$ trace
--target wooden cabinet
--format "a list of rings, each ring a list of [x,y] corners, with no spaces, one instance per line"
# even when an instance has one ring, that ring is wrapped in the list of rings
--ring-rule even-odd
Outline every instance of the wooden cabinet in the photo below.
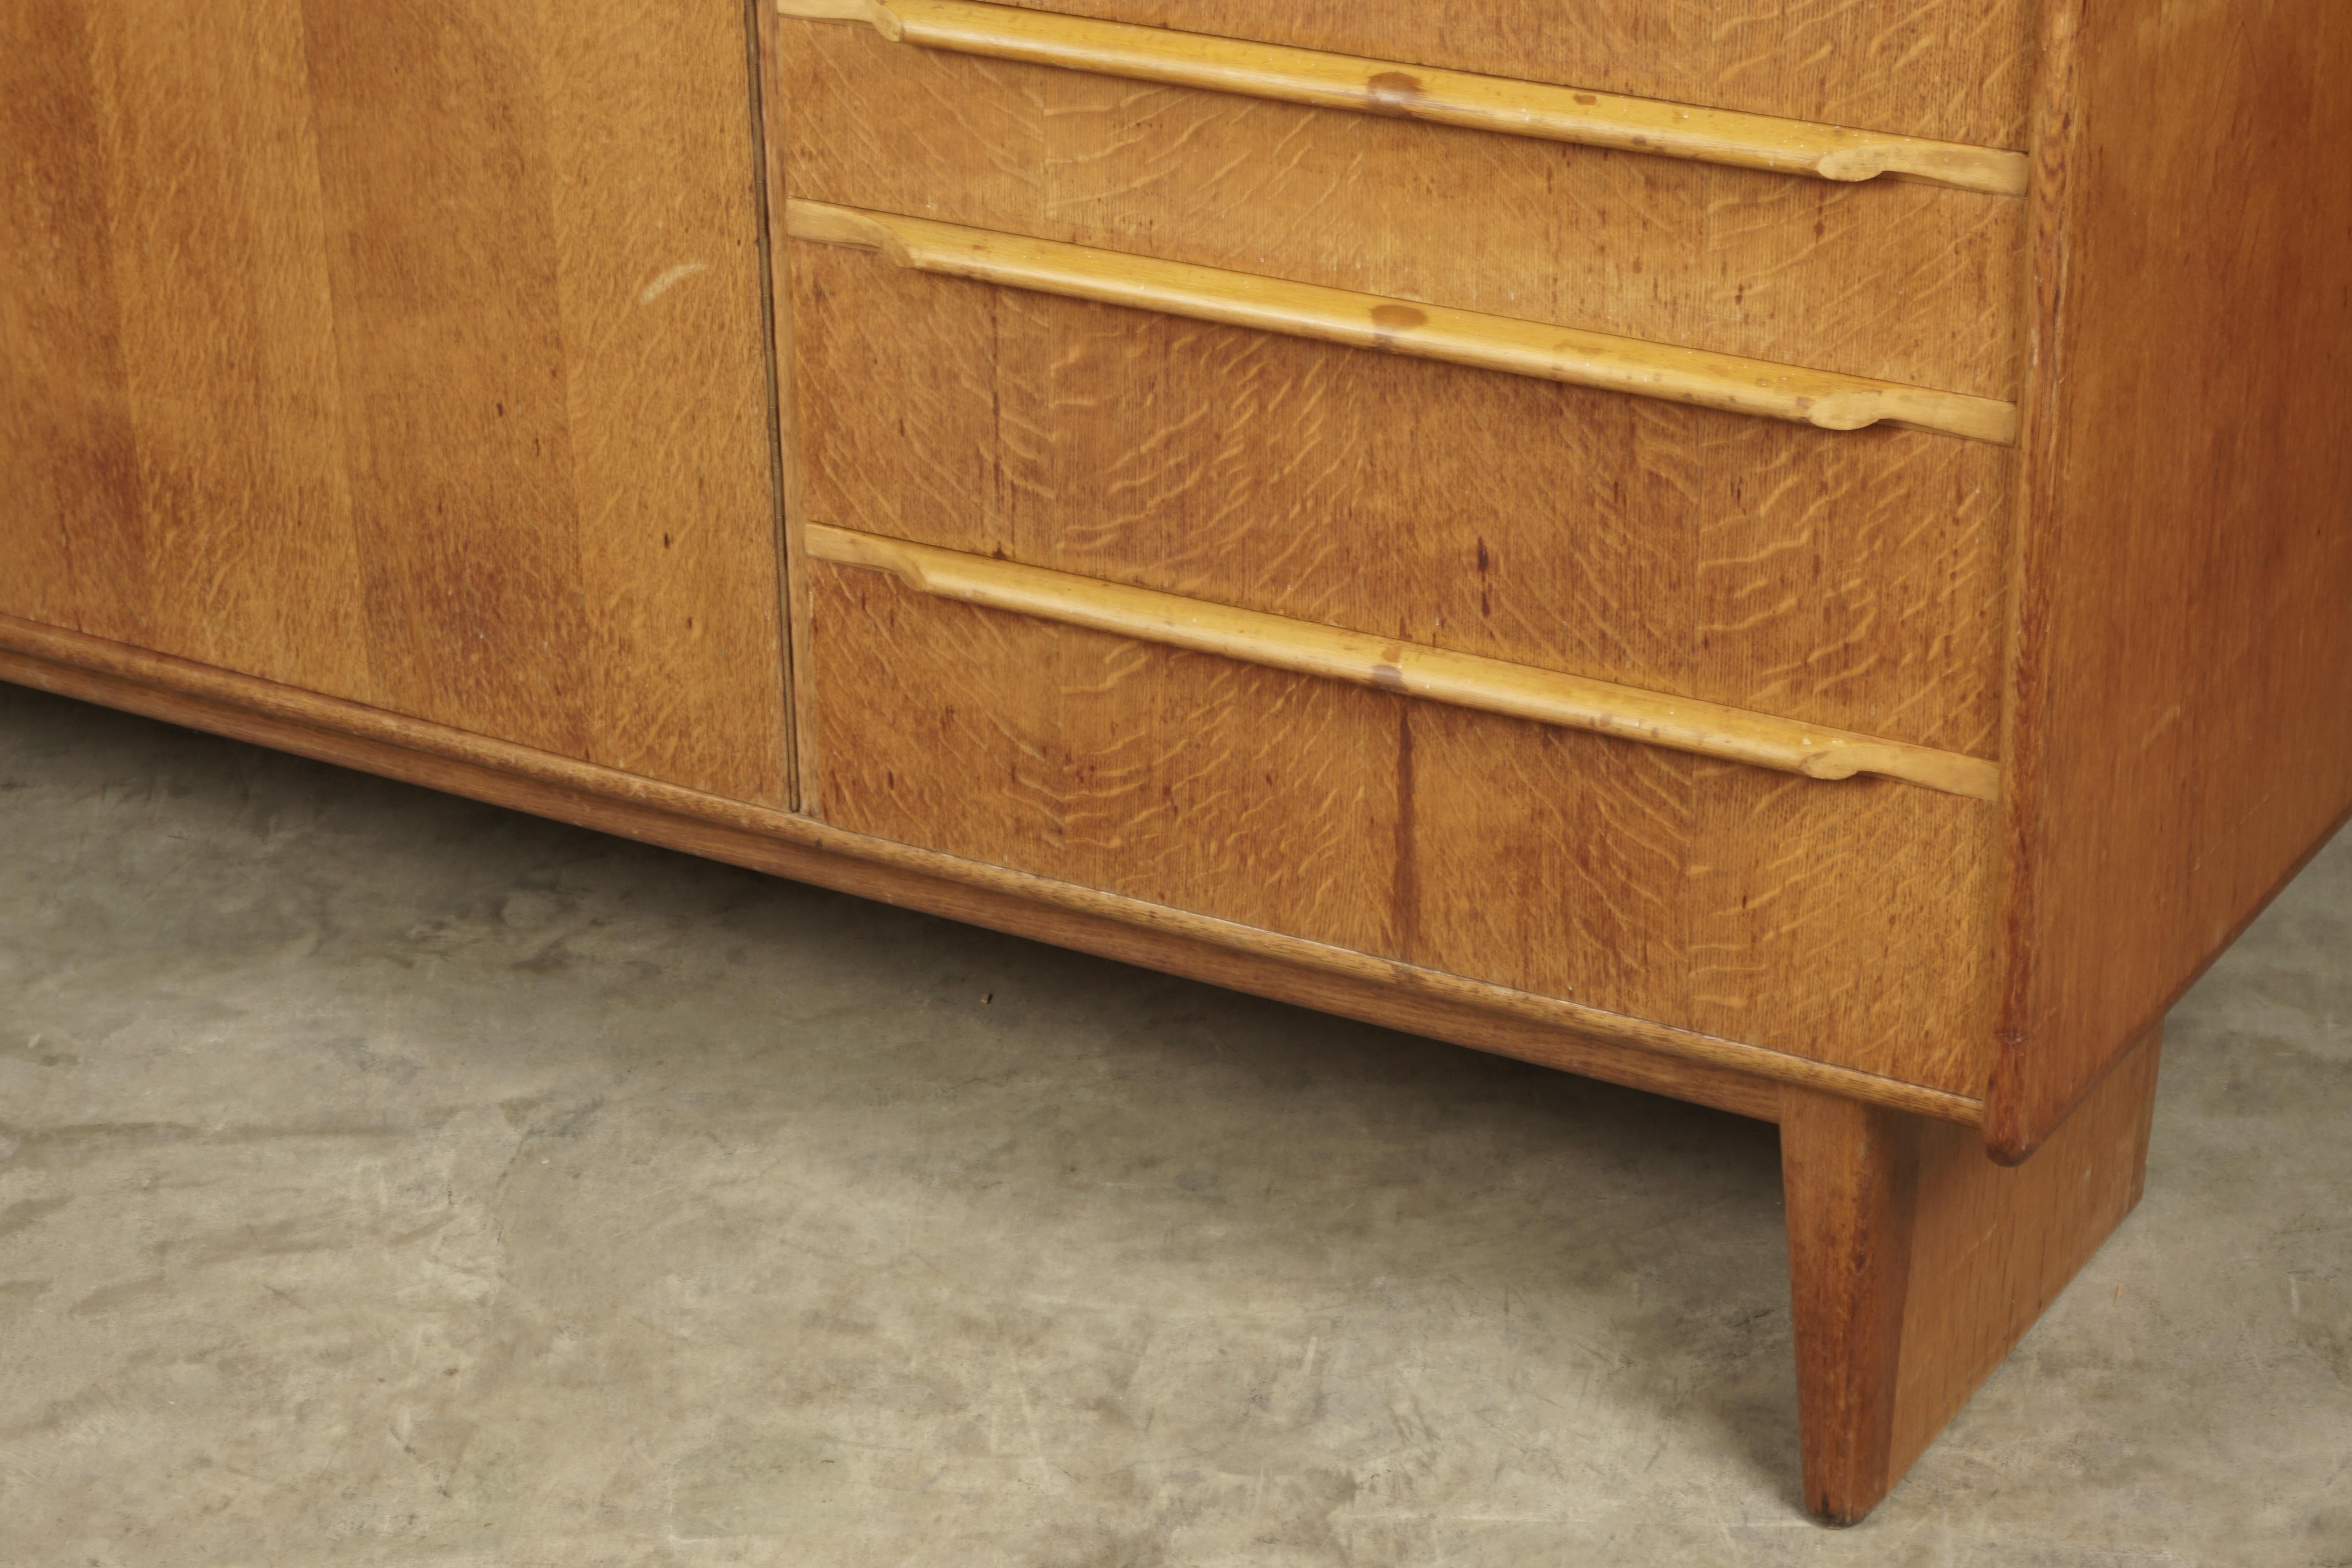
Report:
[[[546,12],[509,0],[422,0],[388,8],[55,0],[0,18],[0,674],[719,857],[1781,1121],[1811,1502],[1830,1518],[1866,1512],[2138,1197],[2162,1012],[2352,805],[2352,20],[2319,0],[2144,12],[2096,0],[1464,2],[802,0]]]

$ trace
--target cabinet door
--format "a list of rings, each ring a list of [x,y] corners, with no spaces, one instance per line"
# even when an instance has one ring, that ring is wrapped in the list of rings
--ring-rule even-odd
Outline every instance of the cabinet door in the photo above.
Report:
[[[781,803],[786,785],[774,475],[744,11],[729,1],[582,0],[561,6],[534,0],[19,0],[0,9],[0,610],[739,798]]]

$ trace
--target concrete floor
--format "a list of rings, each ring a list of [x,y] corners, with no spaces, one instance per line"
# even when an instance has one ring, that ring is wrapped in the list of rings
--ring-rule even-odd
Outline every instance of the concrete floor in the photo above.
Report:
[[[1838,1533],[1801,1517],[1774,1134],[1769,1127],[871,905],[0,686],[0,1565],[238,1564],[1263,1565],[2352,1563],[2352,838],[2328,851],[2174,1014],[2146,1204],[1871,1521]]]

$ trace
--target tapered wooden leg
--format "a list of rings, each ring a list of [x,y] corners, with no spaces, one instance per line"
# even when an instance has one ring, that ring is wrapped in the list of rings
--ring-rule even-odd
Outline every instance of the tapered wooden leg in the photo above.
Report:
[[[2002,1168],[1987,1158],[1977,1131],[1798,1089],[1784,1091],[1781,1124],[1806,1501],[1815,1514],[1838,1524],[1860,1521],[1903,1475],[2140,1198],[2161,1037],[2153,1031],[2039,1153],[2021,1168]]]

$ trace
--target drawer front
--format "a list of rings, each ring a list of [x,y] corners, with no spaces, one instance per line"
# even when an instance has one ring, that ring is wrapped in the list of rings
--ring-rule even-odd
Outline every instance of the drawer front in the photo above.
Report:
[[[1012,0],[1023,8],[1189,31],[1999,147],[2025,147],[2032,65],[2034,0]]]
[[[1883,178],[1852,184],[1620,151],[986,58],[887,41],[871,26],[789,22],[784,38],[788,184],[795,197],[1053,239],[1993,398],[2013,395],[2024,207],[2017,198]]]
[[[886,574],[816,561],[808,565],[817,808],[833,824],[1091,887],[1962,1093],[1979,1090],[1993,813],[1981,802],[1890,780],[1825,783],[1166,647],[928,596]]]
[[[866,253],[798,242],[791,247],[802,521],[901,538],[1959,752],[1990,756],[1999,711],[1998,662],[2010,452],[1993,444],[1886,428],[1840,433],[911,272]]]

